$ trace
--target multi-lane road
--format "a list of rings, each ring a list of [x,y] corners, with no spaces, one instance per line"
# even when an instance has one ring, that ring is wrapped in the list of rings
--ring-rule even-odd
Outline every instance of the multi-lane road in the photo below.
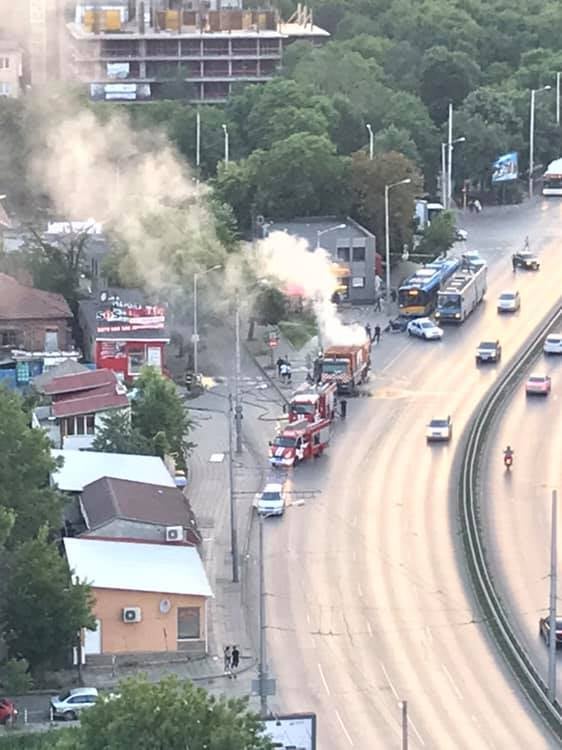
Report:
[[[447,328],[442,342],[423,342],[394,335],[375,349],[369,397],[355,399],[326,456],[293,472],[295,489],[319,489],[321,494],[303,506],[289,508],[283,520],[268,519],[266,530],[267,635],[270,663],[276,676],[278,693],[271,705],[284,711],[313,710],[319,715],[318,746],[324,750],[400,747],[400,701],[408,700],[410,748],[548,748],[557,746],[523,701],[509,672],[496,656],[464,580],[456,514],[454,456],[463,431],[475,407],[502,368],[560,295],[560,204],[553,202],[480,215],[471,221],[468,247],[480,250],[490,263],[487,300],[460,328]],[[546,606],[547,572],[548,494],[545,487],[556,483],[556,448],[562,439],[562,426],[555,421],[555,391],[549,404],[517,402],[514,417],[502,425],[497,446],[511,440],[517,452],[511,486],[501,473],[501,452],[490,460],[491,523],[497,523],[499,504],[504,504],[493,542],[498,545],[498,564],[525,600],[532,594],[533,611],[529,618],[529,641],[543,659],[535,634],[538,611]],[[543,264],[540,273],[511,272],[510,252],[520,247],[527,233]],[[452,415],[455,433],[451,445],[426,446],[425,425],[432,417]],[[475,366],[474,351],[480,340],[499,337],[504,350],[501,366]],[[499,292],[517,287],[522,295],[520,315],[498,316],[495,303]],[[521,427],[523,413],[543,429],[546,408],[553,429],[553,444],[545,446],[525,429],[525,447]],[[526,522],[537,544],[532,570],[526,570],[520,551],[526,548]],[[517,465],[544,466],[543,477],[529,473],[518,478]],[[549,366],[558,370],[562,393],[562,364]],[[509,501],[516,513],[504,512]],[[532,503],[541,504],[535,514]]]

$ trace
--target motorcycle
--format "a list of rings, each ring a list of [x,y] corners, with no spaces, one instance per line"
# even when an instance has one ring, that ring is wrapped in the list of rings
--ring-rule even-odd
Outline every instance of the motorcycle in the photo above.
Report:
[[[510,469],[512,467],[513,461],[513,454],[504,454],[504,465],[506,469]]]

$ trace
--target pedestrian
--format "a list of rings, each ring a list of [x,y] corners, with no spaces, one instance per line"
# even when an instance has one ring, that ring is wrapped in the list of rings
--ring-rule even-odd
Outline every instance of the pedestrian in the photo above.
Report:
[[[517,267],[517,265],[515,255],[512,255],[512,265],[513,271],[515,274]]]
[[[468,203],[468,206],[470,213],[474,213],[475,209],[476,210],[475,206],[475,202],[474,199],[470,199]]]
[[[395,288],[391,289],[391,297],[392,303],[395,303],[397,299],[397,293]]]
[[[290,363],[286,362],[286,371],[287,383],[291,385],[292,379],[292,369]]]
[[[232,655],[231,663],[232,669],[236,669],[239,667],[239,663],[240,653],[238,648],[235,644],[232,648],[232,650],[231,657]]]
[[[229,672],[231,665],[231,647],[229,646],[225,646],[224,651],[224,673]]]
[[[379,312],[382,310],[381,303],[381,299],[382,295],[380,293],[376,295],[375,304],[375,312]]]
[[[476,210],[477,213],[480,213],[482,210],[482,205],[481,203],[477,198],[474,202],[474,206]]]
[[[344,420],[346,419],[347,409],[347,400],[345,399],[341,399],[340,402],[340,409],[341,419]]]
[[[287,376],[288,372],[288,366],[286,362],[284,360],[280,366],[280,376],[283,383],[287,382],[286,381]]]
[[[368,322],[365,326],[365,331],[370,341],[372,341],[372,332],[371,327],[369,323]]]
[[[380,341],[381,329],[379,325],[376,325],[374,331],[374,342],[378,344]]]
[[[281,377],[281,367],[284,362],[283,358],[280,355],[276,362],[278,377]]]

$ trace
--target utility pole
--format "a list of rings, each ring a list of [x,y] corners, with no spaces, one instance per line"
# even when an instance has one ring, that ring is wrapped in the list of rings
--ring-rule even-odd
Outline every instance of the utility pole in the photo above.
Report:
[[[556,633],[557,574],[557,492],[553,490],[552,495],[551,528],[551,545],[550,578],[549,627],[549,652],[548,675],[548,697],[553,704],[556,699],[556,648],[557,644]]]
[[[561,73],[557,71],[556,76],[556,122],[559,127],[560,125],[560,93]]]
[[[196,113],[196,160],[197,174],[199,178],[200,159],[201,153],[201,123],[200,110],[198,109]]]
[[[453,142],[453,105],[450,101],[449,106],[448,135],[448,153],[447,176],[447,196],[445,208],[448,209],[451,207],[452,191],[452,164]]]
[[[230,510],[231,542],[232,574],[232,582],[239,583],[238,552],[237,523],[236,500],[234,481],[234,467],[233,444],[232,433],[233,403],[232,394],[229,390],[228,399],[229,406],[227,415],[228,421],[228,450],[229,472]]]
[[[442,142],[441,147],[441,198],[444,208],[446,208],[446,204],[447,184],[447,144]]]
[[[266,657],[266,617],[265,602],[264,537],[264,516],[260,513],[259,522],[259,629],[259,684],[260,706],[261,717],[266,718],[268,714],[266,683],[267,672]]]
[[[239,295],[236,291],[235,302],[235,416],[236,442],[236,453],[242,453],[242,429],[243,409],[241,401],[240,383],[241,373],[240,336],[240,310]]]
[[[408,722],[407,701],[402,701],[402,750],[408,750]]]

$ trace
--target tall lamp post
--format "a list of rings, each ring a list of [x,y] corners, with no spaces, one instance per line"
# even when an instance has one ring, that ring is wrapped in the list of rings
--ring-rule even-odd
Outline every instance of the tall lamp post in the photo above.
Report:
[[[193,332],[192,336],[193,350],[193,364],[194,376],[196,377],[198,373],[198,344],[199,340],[198,327],[198,280],[209,273],[221,269],[222,265],[216,265],[207,269],[200,273],[195,273],[193,277]]]
[[[372,162],[373,159],[374,153],[374,136],[371,124],[367,123],[366,126],[369,136],[369,158]]]
[[[395,183],[385,185],[384,198],[385,220],[385,228],[386,272],[386,312],[388,316],[390,313],[390,244],[389,211],[389,193],[392,188],[402,185],[411,183],[411,178],[406,178]]]
[[[346,224],[342,223],[328,228],[323,230],[318,230],[317,232],[316,245],[316,249],[319,249],[321,247],[320,242],[320,237],[326,233],[346,228]]]
[[[561,92],[560,90],[561,76],[561,72],[557,72],[556,75],[556,122],[559,127],[560,123],[560,96]]]
[[[538,89],[531,89],[530,116],[529,139],[529,198],[533,198],[533,183],[534,161],[534,141],[535,119],[535,102],[536,94],[543,91],[548,91],[552,88],[549,84]]]
[[[452,191],[452,164],[448,166],[447,159],[447,152],[449,153],[449,157],[452,158],[453,148],[456,143],[462,143],[466,141],[466,137],[463,136],[446,143],[441,143],[441,169],[442,189],[441,191],[444,209],[450,208]]]
[[[226,166],[228,166],[229,160],[229,135],[228,128],[226,124],[222,124],[222,128],[224,133],[224,161]]]

